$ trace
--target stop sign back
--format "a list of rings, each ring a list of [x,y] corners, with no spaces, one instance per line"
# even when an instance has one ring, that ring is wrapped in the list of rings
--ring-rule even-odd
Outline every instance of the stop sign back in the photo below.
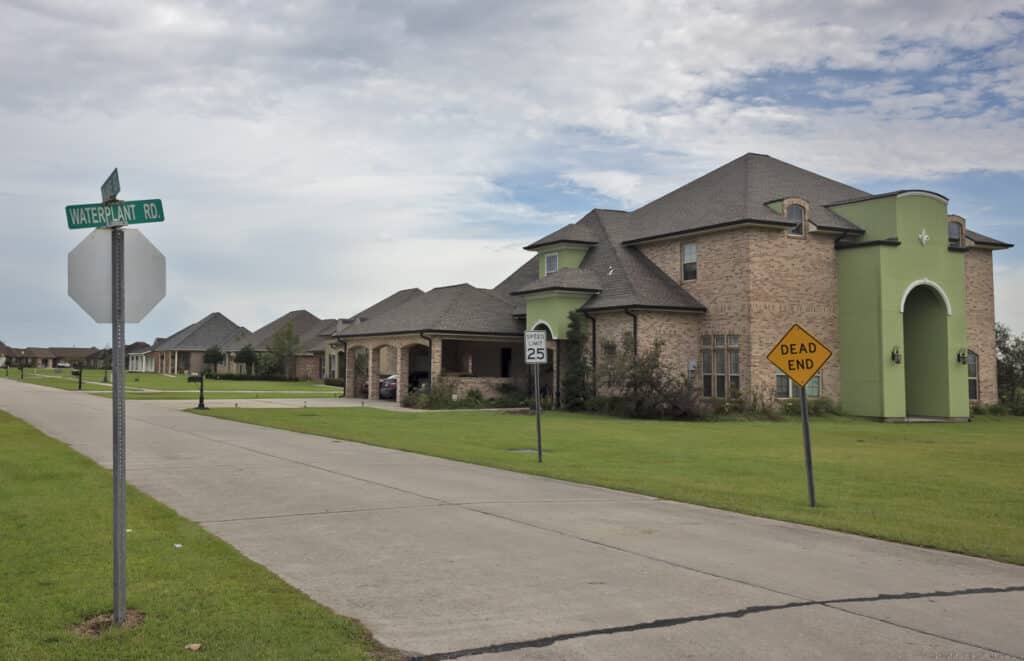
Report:
[[[112,251],[110,230],[96,229],[68,254],[68,295],[98,323],[112,323],[112,278],[111,273]],[[122,229],[124,236],[124,249],[125,323],[139,323],[166,295],[166,261],[164,255],[136,229]]]

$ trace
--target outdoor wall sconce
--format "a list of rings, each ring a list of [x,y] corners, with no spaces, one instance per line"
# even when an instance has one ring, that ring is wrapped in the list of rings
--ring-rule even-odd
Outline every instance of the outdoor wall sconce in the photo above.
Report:
[[[893,347],[891,354],[891,359],[893,363],[898,364],[902,363],[902,356],[900,350],[898,346]]]
[[[963,364],[967,364],[967,353],[966,349],[961,348],[956,355],[956,359],[958,363]]]

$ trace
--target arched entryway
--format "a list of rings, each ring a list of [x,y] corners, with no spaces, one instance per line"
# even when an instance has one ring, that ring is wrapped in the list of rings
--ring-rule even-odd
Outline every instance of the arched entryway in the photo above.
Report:
[[[902,302],[906,412],[907,417],[944,417],[949,415],[949,374],[948,339],[949,301],[942,289],[933,283],[921,282],[911,286],[905,294]]]

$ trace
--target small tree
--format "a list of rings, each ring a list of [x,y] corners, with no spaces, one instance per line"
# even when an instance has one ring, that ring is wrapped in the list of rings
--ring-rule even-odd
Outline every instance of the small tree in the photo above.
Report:
[[[213,345],[204,352],[203,360],[206,365],[211,366],[214,374],[216,374],[218,364],[224,360],[225,355],[218,345]]]
[[[258,358],[257,353],[251,344],[247,344],[236,353],[236,362],[246,366],[246,374],[250,375],[254,373],[254,367],[256,364]]]
[[[566,367],[562,382],[563,405],[569,410],[579,410],[584,408],[588,399],[588,392],[587,385],[589,369],[586,359],[585,348],[587,336],[583,329],[584,319],[583,313],[575,309],[569,316],[569,324],[567,329],[565,353],[566,357]]]
[[[279,330],[272,336],[269,349],[271,354],[277,358],[280,368],[283,370],[285,378],[292,378],[294,370],[295,357],[299,349],[299,338],[295,331],[293,323],[289,322],[286,327]]]
[[[1024,336],[1014,336],[1006,325],[997,322],[995,328],[997,360],[997,376],[999,395],[1000,400],[1011,407],[1016,407],[1017,403],[1024,398],[1022,391],[1024,387]]]

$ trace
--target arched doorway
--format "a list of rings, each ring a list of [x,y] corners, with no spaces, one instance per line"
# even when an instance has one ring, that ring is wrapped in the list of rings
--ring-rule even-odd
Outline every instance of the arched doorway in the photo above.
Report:
[[[944,417],[949,415],[949,397],[948,316],[949,306],[948,299],[939,287],[930,282],[913,285],[905,294],[902,307],[903,318],[905,394],[907,416]]]

